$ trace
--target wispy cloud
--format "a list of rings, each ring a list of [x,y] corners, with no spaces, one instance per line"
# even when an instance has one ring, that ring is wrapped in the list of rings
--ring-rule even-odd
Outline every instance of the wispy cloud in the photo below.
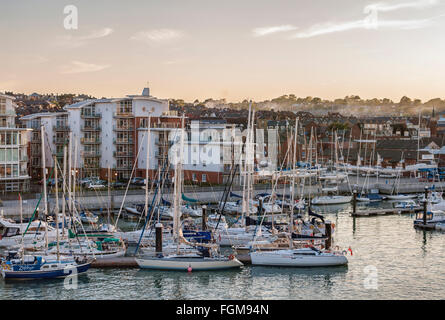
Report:
[[[258,37],[267,35],[280,32],[292,31],[297,29],[298,28],[292,25],[281,25],[279,26],[274,26],[257,28],[253,29],[253,31],[254,35]]]
[[[376,10],[382,12],[386,12],[407,8],[415,8],[419,9],[428,7],[433,6],[439,3],[439,0],[417,0],[417,1],[394,3],[389,4],[387,3],[381,2],[372,4],[365,6],[364,11],[366,13],[371,12],[369,11]]]
[[[153,29],[155,30],[140,31],[133,35],[130,39],[150,44],[159,43],[163,43],[171,41],[183,37],[183,32],[179,30],[171,29]]]
[[[347,31],[357,29],[373,29],[384,28],[393,29],[410,30],[424,28],[429,26],[433,24],[434,17],[429,19],[411,20],[378,20],[371,23],[366,20],[360,20],[336,24],[330,23],[323,24],[314,26],[305,31],[297,33],[289,37],[290,39],[301,38],[307,38],[333,33]]]
[[[86,45],[89,41],[106,37],[113,33],[113,29],[106,27],[108,28],[104,28],[97,30],[95,30],[90,33],[86,35],[80,36],[74,36],[70,34],[71,35],[63,36],[59,37],[57,43],[60,47],[61,46],[72,48],[80,47]],[[69,31],[72,32],[74,31]]]
[[[320,24],[313,26],[307,30],[297,33],[290,37],[290,39],[301,38],[308,38],[333,33],[347,31],[357,29],[377,29],[382,28],[406,30],[421,29],[432,25],[434,20],[443,16],[422,19],[402,20],[384,20],[379,17],[378,12],[388,12],[408,8],[413,8],[418,9],[433,6],[438,4],[440,0],[418,0],[416,1],[393,3],[389,4],[384,2],[375,3],[365,6],[363,12],[368,15],[364,18],[365,19],[340,23],[330,23]]]
[[[100,71],[102,70],[110,67],[110,65],[100,65],[88,63],[77,61],[70,61],[72,62],[68,65],[62,66],[59,71],[63,74],[73,74],[80,73],[93,72]]]

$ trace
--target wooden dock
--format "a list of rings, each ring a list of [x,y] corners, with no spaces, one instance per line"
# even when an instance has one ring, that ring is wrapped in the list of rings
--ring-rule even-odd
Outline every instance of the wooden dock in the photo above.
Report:
[[[351,215],[353,217],[363,217],[374,216],[389,215],[410,214],[414,214],[423,210],[422,208],[407,209],[395,208],[389,208],[387,209],[379,209],[365,210],[361,210],[356,212],[352,212]]]

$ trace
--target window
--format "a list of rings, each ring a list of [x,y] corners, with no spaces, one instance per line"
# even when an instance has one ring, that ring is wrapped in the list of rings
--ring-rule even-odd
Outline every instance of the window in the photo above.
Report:
[[[192,175],[192,179],[193,181],[197,181],[197,178],[196,173],[193,173]]]
[[[202,182],[207,182],[207,175],[206,174],[202,174]]]

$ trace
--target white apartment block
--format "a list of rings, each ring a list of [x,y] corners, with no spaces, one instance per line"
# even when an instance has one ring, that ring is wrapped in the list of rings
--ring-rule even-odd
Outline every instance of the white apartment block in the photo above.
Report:
[[[18,191],[25,192],[29,190],[29,185],[30,177],[28,173],[28,146],[30,130],[22,128],[16,128],[15,123],[16,112],[15,111],[16,106],[13,102],[15,98],[4,94],[0,94],[0,192]]]
[[[81,101],[64,107],[65,112],[32,114],[20,118],[33,133],[30,145],[30,165],[32,178],[41,179],[42,168],[41,135],[41,125],[45,129],[45,161],[47,169],[54,167],[53,156],[57,155],[60,166],[63,162],[64,145],[71,148],[71,167],[76,170],[78,178],[87,177],[98,177],[105,179],[126,181],[131,177],[146,177],[148,151],[148,175],[151,180],[164,177],[170,180],[173,176],[175,151],[180,143],[182,118],[169,109],[169,101],[150,96],[148,88],[145,88],[141,95],[131,95],[121,98],[99,99]],[[185,123],[186,130],[182,163],[184,174],[184,180],[188,183],[204,183],[219,184],[224,183],[233,165],[239,162],[241,152],[240,143],[235,147],[228,136],[238,128],[238,140],[240,129],[222,119],[216,120],[194,120]],[[149,144],[147,144],[147,134],[150,129]],[[148,119],[152,120],[148,130]]]

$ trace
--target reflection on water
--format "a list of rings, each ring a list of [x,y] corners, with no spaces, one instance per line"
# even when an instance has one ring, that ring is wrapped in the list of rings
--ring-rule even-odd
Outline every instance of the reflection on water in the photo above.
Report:
[[[314,211],[323,214],[337,226],[334,235],[335,244],[343,248],[352,247],[353,256],[348,256],[349,263],[348,267],[322,268],[300,268],[262,267],[245,266],[240,269],[214,272],[170,272],[133,269],[90,269],[87,274],[79,277],[78,288],[74,290],[64,290],[63,280],[58,280],[27,282],[8,282],[0,281],[1,298],[6,299],[414,299],[445,299],[445,276],[443,272],[443,266],[445,262],[445,233],[417,230],[413,228],[414,215],[398,215],[356,218],[350,218],[351,204],[330,206],[314,206]],[[368,270],[376,270],[377,288],[370,288],[365,285],[371,275]],[[134,224],[121,220],[122,226],[133,229]],[[373,207],[387,207],[391,205],[384,202],[371,205]],[[365,203],[359,203],[358,207],[365,207]]]

